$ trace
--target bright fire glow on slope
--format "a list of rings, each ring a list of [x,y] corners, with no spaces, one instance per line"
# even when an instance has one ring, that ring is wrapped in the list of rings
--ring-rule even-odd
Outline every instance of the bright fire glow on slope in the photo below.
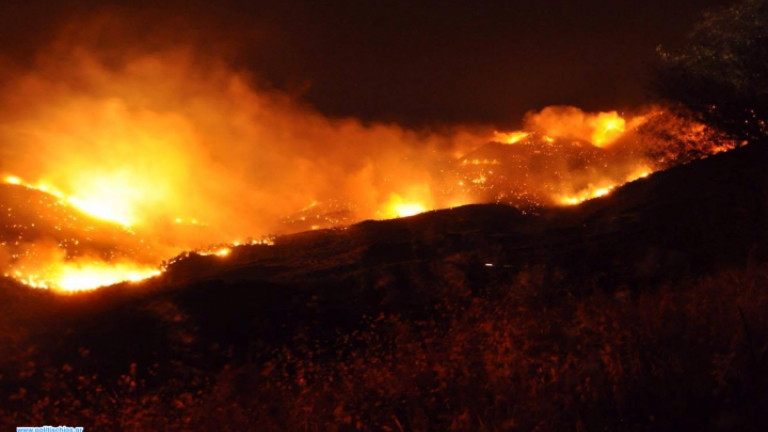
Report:
[[[85,214],[107,222],[118,224],[127,230],[141,229],[143,220],[139,216],[144,194],[151,190],[152,180],[128,175],[124,172],[105,176],[85,177],[78,172],[74,177],[74,191],[67,195],[49,182],[28,183],[19,175],[9,175],[4,178],[6,184],[21,186],[55,196],[62,205],[69,205]],[[130,261],[112,261],[79,259],[72,260],[59,257],[30,270],[22,266],[6,274],[32,287],[54,289],[69,292],[85,291],[122,282],[136,282],[159,275],[162,271],[159,267]],[[588,115],[578,112],[576,122],[587,127],[574,134],[561,128],[561,123],[574,123],[573,114],[553,121],[553,115],[544,110],[537,116],[528,118],[527,122],[542,125],[545,119],[549,126],[544,130],[550,135],[533,135],[537,132],[521,131],[506,133],[495,132],[493,139],[506,144],[516,144],[525,139],[529,146],[539,137],[543,145],[554,145],[556,137],[581,138],[586,137],[596,148],[617,140],[627,129],[626,121],[614,112]],[[405,193],[390,193],[389,198],[376,209],[377,217],[385,219],[413,216],[435,208],[435,184],[417,183],[404,188]],[[552,197],[555,203],[563,205],[575,205],[587,200],[609,194],[613,189],[624,182],[604,179],[572,193]],[[494,174],[494,170],[486,170],[464,181],[458,181],[459,187],[469,183],[482,189]],[[196,250],[198,255],[226,258],[233,250],[228,245]],[[477,201],[460,194],[452,193],[442,203],[443,208]],[[207,226],[192,219],[173,218],[170,225],[200,228]],[[630,181],[647,176],[651,169],[644,165],[624,180]],[[473,160],[469,165],[480,167],[501,165],[500,160]],[[318,201],[313,200],[311,205],[302,207],[301,212],[311,212],[318,207]],[[320,225],[313,224],[310,229],[318,229]],[[460,166],[468,166],[465,159]],[[233,247],[241,243],[234,242]]]
[[[4,231],[0,232],[0,262],[5,264],[0,274],[14,279],[30,287],[72,293],[91,290],[124,282],[135,283],[160,275],[168,267],[148,263],[143,251],[154,246],[123,226],[111,221],[97,223],[78,208],[73,206],[54,188],[43,184],[33,185],[25,183],[20,177],[9,175],[4,178],[4,183],[10,187],[2,188],[2,199],[0,203],[0,216],[5,220]],[[233,242],[231,246],[212,246],[192,252],[202,256],[212,255],[222,258],[228,257],[233,247],[248,245],[270,245],[275,244],[270,237]],[[45,225],[53,225],[59,240],[49,237],[39,238],[40,232],[45,233]],[[106,238],[116,243],[106,249],[102,242]],[[23,200],[8,200],[14,196]]]
[[[399,217],[407,217],[419,214],[427,211],[426,207],[419,203],[402,203],[394,206],[393,209],[394,213]]]
[[[64,262],[55,264],[38,273],[27,273],[17,270],[10,274],[6,274],[29,286],[36,288],[54,289],[59,291],[72,292],[89,291],[100,287],[112,285],[123,282],[137,282],[160,275],[162,271],[158,269],[133,263],[108,263],[101,261],[94,261],[90,262]]]
[[[624,135],[627,131],[635,129],[645,121],[645,117],[641,116],[633,117],[628,121],[616,111],[588,113],[571,106],[550,106],[538,112],[529,112],[524,119],[524,130],[511,132],[495,132],[494,140],[507,144],[514,144],[530,136],[533,131],[544,135],[544,141],[551,142],[556,139],[578,140],[588,142],[597,147],[605,147],[611,145]]]
[[[53,195],[88,215],[99,219],[116,223],[127,227],[131,226],[130,206],[123,199],[126,195],[125,190],[116,187],[101,179],[94,181],[92,186],[84,188],[96,193],[85,195],[89,198],[84,198],[77,196],[66,196],[56,188],[45,183],[34,184],[26,183],[19,176],[9,175],[4,178],[6,184],[19,185]]]
[[[626,122],[623,118],[619,116],[617,112],[613,111],[606,113],[600,113],[595,117],[589,120],[590,124],[594,131],[591,136],[591,142],[596,146],[601,147],[610,144],[620,137],[626,131]]]
[[[505,133],[495,131],[494,134],[493,141],[501,142],[507,144],[512,144],[516,143],[529,136],[531,134],[528,132],[520,131]]]
[[[127,232],[140,231],[148,221],[153,221],[153,213],[146,213],[145,201],[160,203],[163,196],[179,195],[165,186],[159,196],[152,178],[139,176],[124,170],[116,173],[86,176],[80,170],[74,173],[66,194],[50,182],[29,183],[17,175],[9,175],[4,178],[5,183],[47,193],[57,198],[62,205],[68,205],[89,216],[122,226]],[[574,140],[575,149],[585,140],[598,149],[611,144],[641,123],[634,118],[629,126],[626,120],[615,112],[588,114],[576,109],[559,107],[546,109],[526,117],[526,130],[506,133],[494,132],[493,141],[532,147],[532,154],[540,153],[536,146],[556,146],[564,140]],[[156,266],[126,260],[72,259],[62,257],[39,265],[34,271],[22,266],[6,274],[32,287],[49,288],[70,292],[82,291],[122,282],[135,282],[159,275],[162,271]],[[479,189],[493,190],[495,173],[504,167],[504,162],[496,158],[462,160],[460,167],[475,167],[481,171],[455,183],[462,189],[458,191],[447,188],[434,178],[425,183],[418,182],[398,187],[400,193],[389,193],[387,200],[379,204],[375,212],[376,217],[386,219],[412,216],[437,208],[454,206],[479,201],[466,193],[467,184]],[[573,205],[608,194],[623,183],[647,176],[653,170],[641,160],[635,170],[625,178],[608,175],[597,177],[584,186],[576,187],[569,193],[561,193],[550,197],[552,204]],[[168,219],[169,225],[180,228],[203,229],[209,226],[189,217]],[[232,249],[228,245],[204,249],[195,248],[198,255],[228,257]],[[320,208],[318,200],[312,200],[312,205],[301,207],[300,212],[309,213]],[[182,250],[180,244],[194,244],[181,242],[176,248],[177,253]],[[319,229],[321,225],[311,224],[311,229]],[[430,162],[424,161],[424,168],[428,167]]]
[[[392,194],[389,201],[384,206],[380,214],[386,219],[408,217],[423,213],[429,210],[427,206],[423,201],[416,199],[404,199],[400,194]]]
[[[591,185],[587,188],[582,190],[575,194],[569,195],[565,195],[558,197],[558,202],[568,206],[577,205],[589,200],[605,196],[611,193],[615,188],[627,183],[643,178],[648,177],[651,173],[650,169],[644,168],[630,175],[626,180],[626,181],[619,184],[611,184],[600,186]]]
[[[612,111],[591,113],[569,106],[552,106],[525,115],[520,130],[494,133],[494,127],[457,125],[440,130],[412,130],[398,125],[329,118],[284,94],[258,88],[243,74],[211,59],[201,60],[187,52],[133,53],[106,61],[85,46],[74,54],[65,50],[75,44],[60,43],[55,54],[5,86],[0,94],[0,142],[13,146],[12,151],[1,147],[0,172],[9,173],[3,182],[56,196],[55,205],[75,208],[84,225],[68,238],[60,238],[67,229],[58,221],[51,222],[46,247],[63,250],[79,241],[91,240],[90,217],[118,226],[134,238],[101,239],[111,247],[50,258],[25,255],[20,235],[41,223],[38,214],[0,226],[0,271],[34,286],[74,290],[154,276],[165,258],[231,239],[341,226],[371,218],[384,219],[410,216],[431,210],[473,203],[500,202],[528,210],[550,205],[572,205],[607,194],[620,185],[658,168],[645,154],[635,131],[645,117]],[[229,247],[220,246],[200,253],[231,259]],[[16,215],[15,202],[0,202],[10,215]],[[127,254],[125,242],[135,243]],[[40,239],[24,237],[24,242],[36,242]]]

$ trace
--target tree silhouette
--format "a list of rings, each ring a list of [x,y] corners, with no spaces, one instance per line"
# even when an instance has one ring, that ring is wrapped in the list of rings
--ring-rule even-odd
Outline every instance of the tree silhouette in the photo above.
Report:
[[[674,115],[701,123],[722,134],[724,138],[734,140],[737,145],[768,138],[768,0],[743,0],[733,6],[718,13],[709,13],[690,36],[684,48],[677,52],[668,52],[659,47],[661,63],[655,74],[652,84],[653,89]]]

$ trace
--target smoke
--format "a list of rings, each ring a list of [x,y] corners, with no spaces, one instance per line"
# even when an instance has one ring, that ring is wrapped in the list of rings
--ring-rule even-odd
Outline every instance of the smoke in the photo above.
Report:
[[[3,77],[0,100],[0,174],[16,176],[13,183],[45,191],[94,218],[116,224],[139,236],[110,246],[110,254],[89,251],[63,254],[61,236],[14,249],[13,255],[29,257],[29,250],[36,250],[33,259],[0,257],[0,269],[23,270],[21,279],[32,285],[47,277],[70,290],[154,274],[159,255],[168,258],[184,250],[254,238],[273,233],[318,227],[313,221],[322,206],[330,224],[349,224],[363,219],[405,216],[428,210],[476,202],[502,201],[514,204],[574,204],[606,193],[611,187],[646,175],[650,169],[635,131],[645,116],[625,116],[617,112],[587,113],[575,107],[555,106],[525,115],[522,131],[496,135],[526,151],[507,155],[502,167],[493,155],[474,161],[474,169],[465,169],[468,155],[493,139],[493,127],[460,125],[418,130],[382,123],[366,123],[353,118],[328,118],[294,96],[271,88],[246,71],[233,67],[226,54],[213,49],[198,50],[176,41],[185,37],[166,31],[132,40],[127,33],[131,28],[113,14],[101,16],[89,25],[69,26],[26,67]],[[286,228],[285,217],[307,223]],[[84,227],[85,237],[92,238],[91,226]],[[130,253],[120,252],[130,242]]]
[[[634,129],[643,121],[643,117],[636,117],[629,123],[616,111],[593,113],[587,113],[576,107],[570,106],[549,106],[538,112],[529,112],[524,119],[525,130],[541,133],[554,138],[558,138],[585,141],[599,147],[610,145],[624,134],[628,129]]]
[[[283,93],[257,87],[246,73],[232,69],[219,60],[182,48],[149,53],[133,53],[117,58],[112,51],[107,57],[89,47],[58,44],[42,55],[33,69],[5,84],[0,109],[5,120],[0,124],[1,171],[21,176],[28,182],[53,185],[79,207],[96,216],[118,222],[181,247],[194,246],[185,232],[183,245],[168,227],[175,221],[205,227],[201,241],[231,239],[271,233],[282,216],[296,212],[314,202],[338,197],[355,198],[358,219],[372,217],[395,194],[406,194],[417,185],[432,185],[430,165],[484,142],[488,132],[455,127],[441,131],[417,131],[386,124],[364,124],[354,119],[329,119]]]

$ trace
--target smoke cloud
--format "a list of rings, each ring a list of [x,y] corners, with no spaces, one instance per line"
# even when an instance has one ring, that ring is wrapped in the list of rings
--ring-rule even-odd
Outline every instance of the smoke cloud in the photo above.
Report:
[[[302,102],[298,96],[273,89],[249,73],[231,65],[229,50],[212,41],[197,49],[178,40],[203,41],[200,33],[182,31],[179,35],[168,29],[132,38],[130,32],[136,27],[130,17],[112,13],[98,16],[87,25],[68,26],[26,67],[6,70],[0,89],[0,174],[11,184],[42,190],[91,217],[121,226],[131,237],[118,239],[110,229],[102,230],[105,241],[93,242],[97,229],[73,225],[68,229],[88,242],[62,235],[57,221],[49,223],[56,235],[1,245],[0,269],[33,285],[50,286],[40,278],[49,277],[70,290],[155,274],[156,264],[184,250],[235,242],[270,234],[352,223],[363,219],[407,216],[428,210],[478,202],[506,202],[527,208],[543,205],[575,204],[607,193],[613,186],[645,176],[652,170],[635,131],[645,116],[628,116],[614,112],[588,113],[572,106],[554,106],[526,114],[521,131],[496,135],[498,140],[517,146],[513,152],[486,145],[495,136],[492,126],[452,125],[417,130],[394,124],[364,122],[354,118],[329,118]]]
[[[218,59],[182,47],[147,53],[128,48],[125,55],[96,52],[92,46],[58,41],[39,57],[32,70],[5,82],[0,110],[4,119],[0,127],[1,171],[21,176],[30,183],[51,185],[92,213],[156,235],[168,243],[179,245],[180,238],[167,228],[173,222],[199,225],[202,239],[185,232],[180,246],[188,247],[198,242],[256,236],[274,231],[278,220],[315,202],[335,198],[354,198],[358,219],[376,216],[377,211],[395,194],[403,195],[416,186],[429,189],[432,173],[427,167],[483,143],[489,132],[480,128],[454,127],[438,131],[418,131],[387,124],[365,124],[355,119],[329,119],[282,92],[259,88],[245,72],[234,70]]]

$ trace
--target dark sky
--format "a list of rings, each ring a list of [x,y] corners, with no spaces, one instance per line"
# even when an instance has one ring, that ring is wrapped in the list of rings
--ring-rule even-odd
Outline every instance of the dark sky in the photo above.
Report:
[[[367,0],[309,1],[284,0],[154,1],[31,1],[7,0],[0,4],[0,54],[7,61],[23,64],[65,24],[76,26],[83,17],[106,11],[125,15],[124,26],[134,42],[190,43],[217,52],[239,67],[248,68],[264,81],[297,94],[324,113],[333,116],[355,116],[367,120],[395,121],[414,126],[436,123],[489,122],[501,127],[513,125],[526,111],[552,104],[573,104],[589,110],[629,107],[644,102],[643,81],[658,45],[673,46],[680,43],[704,10],[729,4],[727,0],[653,0],[623,1],[582,0],[496,1],[383,1]]]

